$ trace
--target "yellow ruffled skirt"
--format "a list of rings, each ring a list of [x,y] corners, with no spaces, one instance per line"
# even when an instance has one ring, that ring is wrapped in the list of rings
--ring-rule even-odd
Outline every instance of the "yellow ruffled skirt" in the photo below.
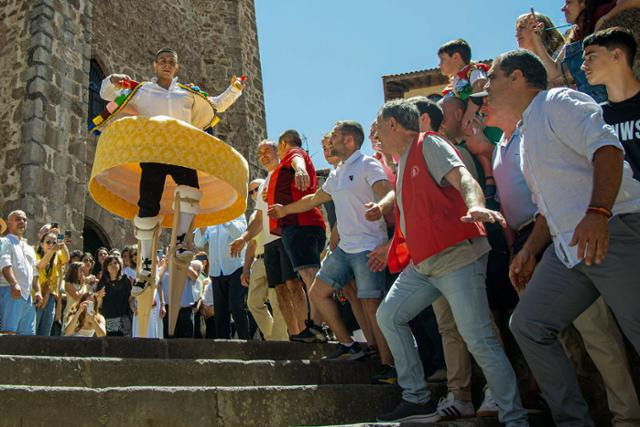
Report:
[[[138,211],[139,187],[141,172],[140,163],[147,162],[170,164],[195,169],[198,173],[200,189],[203,194],[200,204],[200,213],[195,217],[194,228],[223,223],[236,218],[245,211],[248,179],[248,165],[243,156],[224,142],[182,121],[164,116],[148,117],[134,116],[120,119],[109,124],[103,131],[99,139],[89,185],[90,194],[99,205],[113,214],[132,220]],[[173,205],[175,182],[168,175],[161,202],[160,215],[164,216],[162,227],[171,227],[173,218]]]

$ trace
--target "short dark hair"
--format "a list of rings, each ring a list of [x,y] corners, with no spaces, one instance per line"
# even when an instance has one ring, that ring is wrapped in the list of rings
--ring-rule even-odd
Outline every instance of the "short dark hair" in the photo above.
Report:
[[[424,96],[417,96],[408,99],[408,101],[413,103],[417,108],[421,117],[425,113],[430,117],[431,125],[433,131],[437,132],[439,129],[443,119],[443,112],[441,107],[435,102]]]
[[[292,129],[288,129],[283,132],[278,139],[278,143],[283,141],[291,146],[302,147],[302,140],[300,135],[297,130]]]
[[[444,44],[440,47],[438,51],[438,55],[445,53],[450,56],[452,56],[456,53],[460,54],[461,58],[465,64],[469,64],[471,60],[471,48],[469,44],[463,39],[456,39],[448,42]]]
[[[157,60],[158,56],[163,53],[171,53],[176,59],[177,60],[178,59],[178,55],[176,51],[173,49],[169,47],[163,47],[157,51],[155,55],[154,60]]]
[[[403,99],[397,99],[386,102],[380,110],[379,114],[383,119],[394,118],[404,129],[412,131],[419,132],[419,112],[417,108],[413,103]]]
[[[498,56],[494,61],[494,67],[495,63],[508,77],[516,70],[520,70],[528,84],[532,87],[546,91],[548,85],[547,72],[541,60],[534,54],[527,50],[521,49],[506,52]]]
[[[600,31],[596,32],[586,37],[583,41],[583,49],[585,49],[589,46],[595,45],[605,47],[610,51],[617,48],[621,49],[624,52],[627,62],[631,68],[633,65],[637,49],[637,44],[632,32],[627,29],[620,27],[613,27]]]
[[[81,250],[75,249],[77,250],[72,250],[70,253],[70,258],[77,258],[82,259],[83,255],[83,253]]]
[[[335,126],[335,128],[344,134],[351,135],[354,139],[355,142],[360,149],[364,141],[364,132],[362,127],[359,122],[348,120],[338,121]]]

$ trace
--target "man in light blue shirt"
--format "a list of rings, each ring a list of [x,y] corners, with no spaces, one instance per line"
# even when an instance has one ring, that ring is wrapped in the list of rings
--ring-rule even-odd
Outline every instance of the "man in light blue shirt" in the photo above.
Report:
[[[246,218],[242,215],[237,218],[226,223],[195,230],[194,242],[196,246],[203,247],[208,243],[209,273],[213,287],[216,336],[220,339],[231,339],[230,317],[232,314],[239,339],[249,339],[249,322],[246,308],[247,288],[242,285],[241,278],[244,255],[244,249],[240,257],[232,257],[228,246],[243,233],[247,227]]]
[[[511,264],[510,275],[513,284],[524,292],[511,320],[511,328],[540,386],[557,425],[594,426],[582,396],[571,364],[557,338],[558,331],[562,331],[602,295],[619,321],[623,331],[636,349],[640,352],[640,312],[637,307],[640,296],[640,283],[634,270],[640,259],[640,182],[633,180],[629,165],[624,162],[624,152],[611,127],[605,124],[600,107],[588,95],[566,88],[547,89],[547,76],[542,62],[530,52],[520,50],[505,53],[496,58],[489,73],[486,87],[490,107],[498,111],[512,111],[520,122],[522,137],[520,148],[523,172],[539,212],[530,236]],[[551,242],[538,266],[534,257]]]
[[[609,408],[613,416],[612,424],[617,425],[640,425],[640,407],[631,374],[622,335],[609,308],[602,297],[600,297],[572,323],[580,333],[587,351],[601,375],[606,388]],[[505,132],[494,152],[493,159],[493,173],[497,187],[497,192],[503,213],[509,227],[515,234],[510,249],[515,256],[522,248],[534,228],[534,217],[537,211],[522,171],[520,150],[521,130],[517,125],[518,120],[510,114],[500,114],[487,107],[483,107],[487,114],[487,123],[500,128]],[[538,262],[542,252],[536,255]]]

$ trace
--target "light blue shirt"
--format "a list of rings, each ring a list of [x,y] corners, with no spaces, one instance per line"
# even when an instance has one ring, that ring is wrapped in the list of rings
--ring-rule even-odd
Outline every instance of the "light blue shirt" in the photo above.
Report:
[[[207,227],[203,236],[199,228],[194,231],[194,242],[197,247],[204,247],[208,242],[209,276],[214,277],[225,276],[230,275],[243,265],[244,255],[245,250],[243,250],[240,256],[235,258],[230,255],[229,245],[243,233],[247,228],[247,223],[244,215],[240,215],[239,217],[226,223]]]
[[[593,184],[593,158],[596,151],[605,146],[613,146],[624,151],[612,127],[604,123],[601,107],[588,95],[566,88],[556,88],[538,93],[523,113],[521,130],[522,134],[521,147],[522,170],[540,213],[545,216],[552,236],[557,257],[570,269],[581,261],[577,258],[577,246],[569,247],[575,228],[584,216],[591,199]],[[640,182],[634,180],[628,163],[624,162],[622,182],[612,210],[614,215],[640,211]]]
[[[520,146],[521,138],[521,129],[517,127],[508,142],[504,134],[493,154],[493,174],[497,188],[497,200],[500,204],[505,218],[510,228],[517,231],[524,225],[533,220],[537,208],[532,199],[532,195],[524,177],[521,166]]]
[[[196,302],[194,295],[193,289],[195,281],[192,280],[187,277],[183,290],[180,307],[182,308],[189,307]],[[164,297],[165,304],[169,304],[169,269],[167,268],[161,280],[161,286]]]

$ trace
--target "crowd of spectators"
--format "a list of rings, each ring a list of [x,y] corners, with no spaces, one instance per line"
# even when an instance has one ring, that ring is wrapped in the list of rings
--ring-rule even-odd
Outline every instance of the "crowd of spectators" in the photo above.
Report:
[[[637,1],[566,0],[563,9],[569,26],[564,36],[549,18],[531,9],[515,21],[517,49],[499,55],[490,65],[473,62],[470,44],[460,38],[446,43],[436,52],[441,72],[451,80],[442,93],[386,102],[367,134],[376,155],[364,155],[365,131],[360,123],[341,119],[323,137],[323,152],[332,169],[316,171],[297,130],[286,130],[276,141],[264,140],[258,144],[258,160],[267,177],[248,183],[254,211],[226,223],[195,230],[194,243],[199,249],[189,267],[173,336],[194,338],[289,340],[307,343],[338,341],[330,360],[375,359],[381,371],[372,378],[374,384],[399,384],[403,400],[392,412],[378,416],[380,421],[438,420],[474,416],[496,416],[508,426],[528,425],[526,409],[550,411],[557,425],[593,425],[573,368],[562,346],[567,326],[574,324],[604,381],[614,426],[640,425],[640,410],[622,335],[640,352],[640,286],[633,273],[640,243],[640,83],[632,71],[637,48],[632,31],[618,27],[599,30],[607,20],[624,10],[640,6]],[[24,335],[139,336],[135,298],[130,295],[136,272],[137,248],[99,249],[95,255],[68,250],[70,236],[53,223],[43,226],[33,247],[25,242],[26,214],[17,210],[8,215],[0,260],[0,331]],[[163,252],[158,253],[158,283],[146,337],[167,338],[168,264]],[[512,333],[529,366],[528,391],[521,399],[517,379],[502,342]],[[476,408],[471,399],[472,355],[486,378],[483,402]],[[447,381],[448,396],[433,402],[428,381]]]

